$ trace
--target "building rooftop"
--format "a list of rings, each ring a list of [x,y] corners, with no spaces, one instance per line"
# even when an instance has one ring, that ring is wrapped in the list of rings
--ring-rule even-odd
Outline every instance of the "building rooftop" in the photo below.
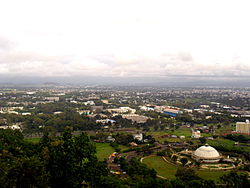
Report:
[[[205,146],[202,146],[195,150],[194,155],[196,157],[203,159],[208,159],[219,158],[220,156],[220,155],[216,149],[206,144]]]

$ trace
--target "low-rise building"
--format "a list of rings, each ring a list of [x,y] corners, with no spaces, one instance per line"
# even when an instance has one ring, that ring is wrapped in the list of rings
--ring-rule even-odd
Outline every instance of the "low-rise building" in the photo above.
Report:
[[[93,101],[89,101],[82,103],[87,106],[87,105],[92,106],[96,105],[95,104],[95,102]]]
[[[146,106],[142,106],[141,105],[140,110],[147,111],[154,111],[154,109],[155,108]]]
[[[90,110],[79,110],[77,111],[80,115],[85,114],[83,115],[88,115],[92,114]]]
[[[29,112],[24,112],[20,114],[26,116],[27,115],[31,115],[31,113]]]
[[[107,124],[112,124],[116,123],[116,121],[111,119],[103,119],[99,120],[96,120],[96,123]]]
[[[135,140],[142,141],[143,139],[143,134],[141,133],[137,133],[139,134],[134,134],[133,137]]]
[[[121,108],[107,109],[108,112],[113,113],[123,114],[124,113],[130,113],[134,114],[136,111],[136,110],[129,107],[119,107]]]
[[[20,130],[21,128],[21,123],[15,123],[17,124],[9,125],[2,125],[1,124],[0,129],[7,129]]]
[[[131,142],[130,141],[129,146],[135,147],[139,146],[134,142]]]
[[[195,131],[192,131],[192,136],[190,137],[195,138],[200,138],[201,136],[201,134],[199,130]]]
[[[55,115],[57,115],[63,113],[62,111],[56,111],[52,113]]]
[[[108,142],[114,142],[115,140],[116,139],[111,136],[108,136],[106,140]]]
[[[58,102],[60,98],[58,97],[45,97],[44,99],[50,102]]]
[[[122,118],[128,119],[133,121],[132,122],[140,123],[144,123],[149,119],[151,118],[144,116],[136,114],[124,114],[123,113]]]
[[[91,110],[94,111],[100,110],[101,112],[103,110],[103,106],[91,106]]]

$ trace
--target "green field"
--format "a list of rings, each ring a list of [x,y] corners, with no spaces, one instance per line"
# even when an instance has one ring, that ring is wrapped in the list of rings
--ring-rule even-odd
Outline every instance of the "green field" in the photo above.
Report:
[[[35,138],[26,138],[23,140],[34,143],[38,143],[39,142],[41,138],[37,137],[33,137]]]
[[[216,146],[215,147],[220,145],[227,146],[234,146],[234,144],[235,142],[231,140],[220,138],[218,139],[213,140],[209,140],[206,142],[212,146]]]
[[[95,144],[96,146],[97,155],[96,153],[98,160],[104,160],[106,157],[106,160],[109,156],[111,154],[115,151],[114,150],[109,144],[110,143],[97,143]]]
[[[169,130],[163,131],[152,131],[148,132],[148,134],[154,136],[154,137],[158,137],[164,135],[169,135],[169,134],[173,135],[182,136],[190,137],[192,135],[191,130],[192,129],[186,128],[180,128],[178,129],[177,129],[173,131]]]
[[[177,135],[178,136],[182,136],[191,137],[192,133],[191,134],[191,129],[187,128],[180,128],[178,129],[174,130],[176,131],[170,132],[168,133],[170,134]]]
[[[145,158],[143,161],[148,167],[153,168],[157,171],[157,174],[164,177],[170,179],[174,179],[175,177],[175,175],[177,168],[178,167],[170,163],[165,162],[161,157],[157,156],[153,156],[151,157]]]
[[[173,179],[175,178],[175,174],[177,170],[178,166],[165,161],[160,157],[158,156],[153,156],[144,159],[143,162],[144,163],[151,168],[153,168],[157,171],[158,175],[162,176],[168,179]],[[217,171],[201,170],[197,170],[196,172],[201,178],[205,179],[209,179],[217,181],[219,178],[220,177],[228,172],[229,171]]]
[[[163,138],[159,138],[161,137],[159,136],[168,135],[185,136],[186,137],[185,140],[189,139],[191,138],[191,134],[192,134],[190,129],[186,128],[181,128],[173,131],[169,130],[163,131],[152,131],[148,132],[148,134],[153,136],[156,140],[157,141],[161,142],[162,144],[164,141],[171,142],[182,142],[183,140],[179,138],[171,138],[167,137]]]
[[[235,142],[231,140],[220,138],[218,139],[212,140],[208,140],[207,143],[213,147],[217,148],[218,147],[222,147],[227,149],[231,151],[238,151],[238,150],[242,152],[250,152],[250,147],[244,146],[238,146],[234,144]]]
[[[204,179],[210,179],[216,181],[218,181],[221,176],[228,173],[230,171],[220,171],[222,170],[218,171],[214,171],[202,170],[197,170],[197,175]]]

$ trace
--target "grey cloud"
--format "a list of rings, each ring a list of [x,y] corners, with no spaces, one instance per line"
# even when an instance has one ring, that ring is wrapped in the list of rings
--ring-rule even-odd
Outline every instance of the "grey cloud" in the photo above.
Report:
[[[220,65],[214,65],[213,63],[209,64],[204,64],[201,62],[196,62],[190,53],[178,53],[174,54],[165,54],[161,56],[153,58],[142,57],[141,59],[137,60],[133,60],[125,65],[117,64],[112,68],[118,72],[123,72],[123,74],[127,74],[129,76],[141,75],[146,76],[150,76],[155,75],[153,76],[180,75],[184,75],[192,76],[190,75],[205,76],[250,76],[250,66],[242,63],[234,64],[229,64],[225,63]]]
[[[79,57],[73,56],[51,56],[39,54],[31,52],[24,52],[16,51],[7,41],[0,39],[0,43],[3,44],[1,49],[8,49],[0,53],[0,74],[11,75],[15,75],[44,76],[42,77],[51,76],[95,76],[141,77],[176,76],[174,75],[193,76],[250,76],[250,65],[245,65],[241,63],[229,64],[222,63],[215,65],[214,64],[208,65],[201,62],[197,62],[191,53],[187,52],[167,53],[157,56],[139,55],[133,58],[124,59],[114,54],[105,54],[93,56]]]

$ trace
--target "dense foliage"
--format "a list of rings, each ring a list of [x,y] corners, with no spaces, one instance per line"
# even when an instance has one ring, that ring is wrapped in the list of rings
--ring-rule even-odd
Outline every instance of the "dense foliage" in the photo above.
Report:
[[[194,170],[187,168],[181,168],[177,170],[176,179],[171,181],[158,178],[154,169],[150,169],[135,157],[128,161],[123,157],[115,159],[115,162],[120,164],[120,167],[125,174],[121,177],[110,174],[105,162],[101,162],[97,160],[95,147],[84,132],[78,136],[73,136],[70,128],[66,128],[61,137],[56,137],[46,131],[40,142],[35,144],[25,141],[21,132],[7,129],[6,130],[0,129],[0,187],[6,188],[13,187],[43,187],[91,187],[102,188],[107,187],[114,188],[127,187],[140,188],[171,187],[169,188],[181,187],[185,188],[202,187],[206,188],[211,187],[219,187],[212,180],[203,180],[196,175]],[[221,177],[221,184],[225,187],[249,187],[249,181],[246,175],[235,172],[232,172]]]
[[[248,143],[249,142],[250,144],[250,136],[246,135],[238,134],[229,134],[224,137],[227,139],[228,139],[238,142],[244,143]]]
[[[107,176],[108,172],[105,164],[98,162],[94,145],[89,140],[88,136],[83,133],[79,136],[76,137],[72,136],[70,129],[66,129],[62,137],[51,138],[48,133],[45,133],[40,143],[35,145],[24,141],[20,132],[8,130],[0,130],[1,135],[0,150],[1,159],[0,161],[1,175],[0,187],[17,187],[15,186],[24,187],[81,187],[84,181],[93,186],[97,186],[103,176]]]

